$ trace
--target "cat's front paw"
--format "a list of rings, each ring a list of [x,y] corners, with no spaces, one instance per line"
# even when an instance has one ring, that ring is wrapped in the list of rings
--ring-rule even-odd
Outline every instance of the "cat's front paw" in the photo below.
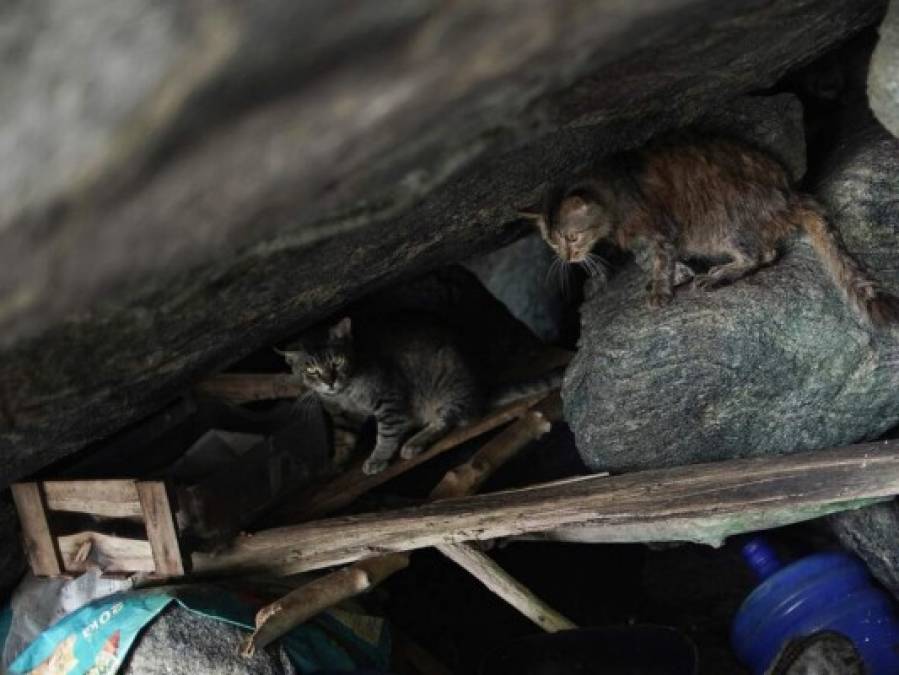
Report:
[[[655,289],[650,291],[648,298],[648,303],[650,307],[655,309],[663,307],[671,303],[674,294],[669,290],[663,290]]]
[[[379,473],[388,467],[389,462],[390,461],[376,458],[370,457],[363,463],[362,470],[367,475],[373,475]]]
[[[401,458],[407,460],[412,458],[420,454],[424,449],[424,447],[416,444],[410,443],[405,443],[401,449],[400,454]]]
[[[695,272],[686,264],[679,261],[675,263],[675,269],[673,279],[673,286],[676,287],[684,285],[692,281],[696,276]]]

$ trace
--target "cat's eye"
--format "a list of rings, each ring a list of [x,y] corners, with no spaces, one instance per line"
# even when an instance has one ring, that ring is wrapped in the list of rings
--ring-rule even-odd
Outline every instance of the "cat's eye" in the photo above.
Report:
[[[305,368],[305,372],[308,374],[314,374],[318,371],[316,367],[311,365],[307,365]]]
[[[565,239],[570,242],[574,242],[578,240],[579,236],[579,234],[575,233],[568,233],[565,235]]]

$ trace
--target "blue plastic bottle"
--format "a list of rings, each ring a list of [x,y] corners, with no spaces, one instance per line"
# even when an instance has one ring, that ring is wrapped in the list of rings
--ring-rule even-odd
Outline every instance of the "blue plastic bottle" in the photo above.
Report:
[[[732,624],[731,641],[738,658],[756,675],[761,675],[769,667],[782,646],[790,639],[828,629],[840,632],[851,639],[864,661],[869,675],[899,675],[899,624],[890,598],[874,582],[864,564],[852,555],[832,552],[811,555],[784,566],[763,538],[755,537],[746,541],[742,548],[742,556],[761,582],[743,602]]]

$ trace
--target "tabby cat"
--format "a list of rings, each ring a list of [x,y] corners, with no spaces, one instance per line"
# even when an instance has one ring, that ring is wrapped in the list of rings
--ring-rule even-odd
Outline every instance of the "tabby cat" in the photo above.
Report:
[[[476,419],[486,407],[547,390],[558,383],[558,374],[521,384],[492,397],[485,395],[484,389],[447,328],[427,314],[412,312],[362,320],[342,319],[325,331],[314,331],[302,339],[300,348],[282,353],[294,373],[300,376],[307,387],[325,402],[350,412],[374,417],[378,426],[375,448],[362,467],[366,474],[382,472],[398,449],[405,460],[413,457],[457,426]]]

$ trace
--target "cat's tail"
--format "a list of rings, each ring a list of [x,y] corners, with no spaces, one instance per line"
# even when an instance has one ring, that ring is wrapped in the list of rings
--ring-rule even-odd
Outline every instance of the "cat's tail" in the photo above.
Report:
[[[557,367],[542,375],[509,385],[501,386],[488,397],[488,408],[495,408],[526,399],[547,394],[560,387],[565,367]]]
[[[868,276],[857,261],[853,259],[846,249],[837,230],[828,222],[820,207],[812,199],[803,199],[797,206],[795,211],[799,224],[833,280],[843,293],[852,309],[865,321],[879,326],[899,324],[899,298],[883,289],[879,284]]]

